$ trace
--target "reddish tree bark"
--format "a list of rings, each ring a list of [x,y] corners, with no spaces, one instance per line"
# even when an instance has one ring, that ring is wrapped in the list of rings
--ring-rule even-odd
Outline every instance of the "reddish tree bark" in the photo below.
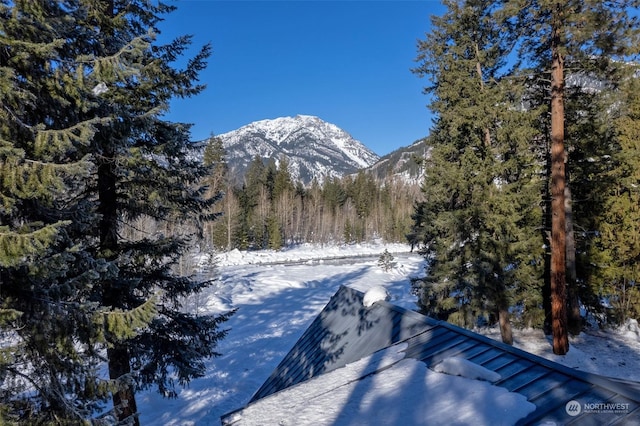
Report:
[[[565,233],[566,225],[564,192],[565,188],[564,110],[564,58],[560,50],[562,21],[562,5],[558,4],[553,11],[551,48],[552,52],[551,99],[551,206],[552,223],[551,238],[551,302],[552,318],[553,352],[559,355],[565,355],[569,349],[567,321],[566,298],[566,237]]]

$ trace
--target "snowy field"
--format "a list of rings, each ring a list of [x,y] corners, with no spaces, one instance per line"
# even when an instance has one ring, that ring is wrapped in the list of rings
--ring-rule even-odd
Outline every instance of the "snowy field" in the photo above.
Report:
[[[238,307],[238,312],[224,325],[231,330],[226,339],[220,342],[218,349],[222,356],[212,359],[206,376],[191,382],[189,386],[181,391],[178,399],[168,400],[153,392],[140,393],[137,397],[143,425],[219,425],[221,416],[244,406],[267,378],[340,286],[346,285],[364,292],[379,285],[387,289],[392,303],[411,309],[415,308],[416,297],[411,294],[409,278],[423,273],[424,261],[418,254],[409,253],[406,245],[374,245],[303,246],[278,252],[264,251],[251,253],[235,251],[218,256],[217,283],[197,298],[190,301],[189,306],[194,311],[219,313]],[[566,356],[553,356],[549,340],[539,330],[514,330],[515,346],[573,368],[628,380],[640,381],[640,338],[636,323],[630,323],[625,329],[586,332],[570,340],[571,348]],[[458,366],[458,373],[465,377],[456,377],[427,369],[423,364],[397,359],[397,353],[381,354],[393,360],[397,366],[389,370],[387,383],[396,383],[390,388],[382,384],[368,388],[377,390],[366,397],[374,398],[369,406],[365,403],[360,408],[366,415],[384,415],[384,407],[372,402],[381,400],[394,401],[394,412],[414,406],[410,395],[393,395],[409,371],[437,394],[437,389],[459,390],[454,414],[464,414],[462,407],[468,406],[468,412],[479,409],[472,396],[460,403],[471,387],[492,395],[513,405],[519,396],[492,385],[487,381],[468,378],[469,369]],[[367,424],[367,418],[343,416],[345,412],[359,413],[355,410],[342,410],[342,417],[323,417],[314,412],[306,413],[308,424],[321,424],[324,418],[328,424]],[[509,410],[514,419],[504,417],[500,424],[511,424],[531,409],[528,401],[517,401],[518,410]],[[378,258],[386,248],[395,258],[396,266],[385,273],[378,264]],[[361,365],[354,363],[328,379],[333,384],[358,372]],[[491,337],[499,339],[498,329],[478,330]],[[326,402],[327,406],[348,402],[337,396]],[[482,413],[487,423],[496,424],[489,409]],[[430,417],[429,424],[446,424],[448,420]],[[301,386],[300,398],[308,397],[310,391]],[[421,424],[421,416],[414,424]]]

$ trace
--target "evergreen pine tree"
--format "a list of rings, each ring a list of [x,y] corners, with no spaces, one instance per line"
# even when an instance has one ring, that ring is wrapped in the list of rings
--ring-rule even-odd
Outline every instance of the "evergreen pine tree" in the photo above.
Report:
[[[515,25],[517,33],[520,37],[520,55],[526,74],[538,77],[538,87],[550,97],[550,185],[551,207],[548,213],[551,217],[551,265],[550,269],[551,309],[554,353],[563,354],[568,351],[566,281],[566,212],[565,207],[566,167],[571,167],[570,155],[566,166],[565,132],[567,91],[566,75],[570,74],[601,78],[615,82],[618,66],[638,50],[638,27],[635,18],[630,17],[629,9],[640,4],[635,0],[621,4],[596,0],[574,0],[560,3],[547,0],[532,1],[512,0],[505,3],[505,13]]]
[[[86,2],[77,17],[77,24],[86,30],[77,47],[88,57],[95,58],[91,71],[108,89],[95,109],[89,109],[86,115],[97,114],[112,117],[112,121],[100,125],[90,147],[96,153],[95,191],[100,219],[97,238],[99,256],[118,266],[118,276],[101,281],[99,290],[92,295],[101,305],[147,318],[147,326],[129,334],[115,323],[105,331],[110,378],[121,384],[112,397],[119,420],[133,418],[137,423],[135,390],[153,385],[163,396],[176,397],[175,384],[183,385],[204,374],[204,359],[216,355],[215,345],[226,333],[217,328],[228,316],[201,316],[183,311],[182,306],[185,297],[203,290],[210,282],[196,282],[188,277],[176,276],[170,268],[186,250],[190,235],[181,225],[195,220],[194,229],[200,230],[203,221],[211,218],[205,214],[214,200],[203,198],[205,188],[200,185],[208,170],[189,152],[194,149],[189,142],[188,125],[165,121],[161,115],[171,98],[193,96],[204,88],[196,82],[210,52],[209,45],[202,48],[181,71],[172,67],[173,60],[191,43],[188,37],[179,38],[164,46],[153,46],[153,34],[162,14],[169,12],[174,8],[160,3],[155,6],[145,1]],[[130,221],[143,216],[174,225],[172,235],[151,235],[132,242],[119,238],[120,221]]]
[[[215,355],[216,342],[226,334],[218,327],[228,316],[197,316],[183,311],[181,304],[184,298],[205,288],[209,284],[173,274],[171,267],[187,249],[191,230],[199,229],[213,200],[204,199],[201,182],[208,172],[190,153],[188,126],[161,119],[171,97],[188,97],[202,90],[196,78],[210,52],[207,45],[179,71],[170,64],[187,48],[190,38],[180,38],[164,46],[153,45],[153,34],[161,15],[173,9],[161,3],[113,0],[65,2],[38,1],[2,2],[2,38],[7,47],[1,54],[3,102],[2,167],[18,179],[6,182],[2,223],[4,241],[24,241],[19,252],[10,248],[2,255],[3,301],[7,313],[22,312],[23,360],[11,359],[31,371],[28,390],[35,389],[44,403],[32,406],[52,418],[77,420],[97,409],[88,402],[101,400],[109,389],[119,419],[137,423],[134,391],[154,385],[164,396],[177,396],[175,388],[204,373],[204,359]],[[172,235],[155,234],[131,241],[120,237],[123,226],[141,217],[174,224]],[[111,382],[98,383],[96,361],[102,347],[106,347]],[[190,229],[181,226],[194,221]]]
[[[269,174],[274,174],[275,164],[273,164],[274,169],[270,172],[260,156],[256,155],[248,167],[244,177],[244,182],[240,199],[241,218],[240,231],[241,239],[247,242],[240,248],[265,248],[267,245],[267,220],[270,210],[270,198],[273,186],[269,181]]]
[[[227,248],[230,244],[229,208],[231,204],[229,198],[233,196],[231,190],[231,184],[228,174],[228,167],[225,158],[225,152],[222,140],[217,137],[211,137],[206,145],[203,156],[203,161],[204,165],[210,168],[209,174],[204,182],[208,187],[207,197],[215,197],[219,202],[215,203],[211,213],[213,213],[212,219],[206,225],[206,243],[214,248]],[[226,216],[224,219],[219,216]]]
[[[280,250],[283,246],[282,230],[279,222],[274,215],[270,215],[267,219],[267,229],[268,237],[267,248],[274,250]]]
[[[332,177],[325,180],[322,186],[322,197],[327,208],[333,215],[337,214],[339,208],[343,206],[346,201],[347,195],[344,187],[339,179],[334,177]]]
[[[0,7],[0,38],[3,48],[0,52],[0,191],[2,200],[0,210],[0,329],[3,342],[17,342],[0,350],[0,423],[16,421],[27,424],[59,422],[77,424],[89,419],[107,397],[110,386],[99,376],[100,350],[103,341],[103,318],[110,312],[90,297],[101,280],[114,276],[117,270],[114,264],[98,257],[86,235],[90,234],[98,217],[86,194],[88,178],[92,170],[90,144],[99,126],[111,120],[105,115],[84,113],[95,106],[98,82],[91,73],[85,72],[84,61],[79,62],[73,40],[83,29],[76,26],[73,13],[78,5],[47,1],[1,2]]]
[[[620,100],[621,109],[619,117],[615,120],[616,134],[616,145],[612,152],[607,172],[602,177],[610,182],[607,192],[602,194],[602,214],[596,219],[598,232],[591,250],[589,258],[595,266],[589,282],[597,298],[609,300],[614,309],[615,321],[623,323],[629,318],[637,318],[640,313],[640,270],[638,266],[640,259],[640,183],[640,80],[634,77],[623,82],[620,92],[624,95]]]
[[[288,242],[292,235],[287,232],[290,230],[294,207],[294,188],[289,169],[289,164],[284,154],[279,160],[274,177],[272,203],[273,215],[278,224],[277,228],[270,226],[273,230],[269,232],[270,245],[275,245],[278,249]],[[277,236],[272,233],[278,230],[279,235]]]
[[[392,254],[387,250],[389,249],[385,249],[385,251],[379,256],[378,261],[378,266],[382,268],[386,273],[396,267],[396,263],[394,258]]]
[[[539,188],[533,152],[527,145],[536,134],[533,124],[535,113],[524,112],[520,106],[523,98],[523,84],[515,80],[500,78],[512,43],[499,23],[495,3],[487,1],[447,1],[448,12],[443,16],[433,18],[432,30],[425,41],[420,42],[417,73],[431,77],[433,85],[429,90],[435,96],[430,108],[438,114],[438,121],[430,139],[433,148],[426,162],[426,176],[423,186],[425,202],[417,205],[414,230],[421,232],[422,251],[431,261],[429,276],[421,290],[423,310],[461,325],[472,326],[479,314],[499,319],[503,342],[512,343],[508,307],[525,301],[525,289],[533,288],[540,275],[536,271],[540,255],[535,231],[539,214],[536,202]]]
[[[279,160],[273,180],[273,199],[277,199],[281,195],[287,192],[293,191],[294,187],[289,168],[289,163],[286,157],[283,155]]]
[[[351,201],[355,211],[355,216],[354,221],[351,225],[352,231],[352,235],[357,243],[366,240],[366,230],[367,220],[376,202],[376,197],[378,189],[371,175],[365,173],[361,170],[356,174],[355,178],[351,179],[347,178],[345,187],[347,196]]]
[[[254,206],[250,197],[248,189],[244,183],[240,189],[236,190],[236,198],[238,199],[239,209],[239,213],[238,226],[234,235],[234,246],[242,250],[247,250],[252,245],[251,228],[251,219],[255,205]]]

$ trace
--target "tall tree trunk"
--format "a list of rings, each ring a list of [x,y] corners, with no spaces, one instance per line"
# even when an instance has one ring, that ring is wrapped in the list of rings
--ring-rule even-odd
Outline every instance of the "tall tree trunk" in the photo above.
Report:
[[[502,305],[498,311],[499,325],[501,334],[502,342],[513,346],[513,341],[512,330],[509,317],[508,308]]]
[[[564,124],[564,58],[560,51],[562,14],[562,4],[557,4],[553,11],[551,44],[552,54],[551,99],[551,202],[552,225],[551,238],[551,293],[553,352],[559,355],[565,355],[569,349],[566,304],[566,272],[565,207],[564,203],[565,173]]]
[[[100,251],[105,258],[111,260],[116,259],[118,247],[118,219],[117,196],[116,153],[108,135],[104,135],[102,157],[97,169],[98,191],[98,212],[101,216],[99,225],[100,237]],[[110,379],[120,381],[117,391],[113,393],[112,398],[118,420],[133,419],[134,426],[139,426],[139,421],[136,415],[137,409],[133,385],[126,376],[130,373],[130,356],[126,346],[114,341],[113,346],[107,350],[109,374]],[[115,287],[112,280],[103,283],[103,302],[106,306],[119,307],[120,292]],[[105,13],[113,18],[115,14],[114,0],[104,1]]]
[[[480,91],[484,93],[484,85],[482,71],[482,65],[480,59],[480,55],[478,43],[474,41],[475,54],[477,62],[476,63],[476,72],[478,76],[480,83]],[[491,137],[489,127],[485,125],[484,130],[484,138],[485,146],[488,147],[491,145]]]
[[[103,162],[98,166],[98,188],[99,204],[98,211],[101,215],[100,226],[100,250],[107,259],[114,259],[117,253],[118,245],[118,219],[115,162],[115,156],[106,148]],[[138,426],[139,422],[136,416],[137,410],[134,389],[131,381],[125,378],[130,374],[130,356],[126,346],[115,341],[113,345],[107,352],[109,373],[110,379],[122,381],[117,391],[112,394],[113,403],[119,422],[132,417],[134,425]],[[114,287],[112,282],[108,281],[104,283],[104,302],[106,306],[119,307],[120,292]],[[104,144],[110,144],[107,140]]]
[[[565,187],[565,204],[566,226],[566,273],[568,304],[568,330],[573,335],[577,335],[581,332],[582,324],[577,288],[576,255],[572,207],[572,197],[569,183]]]
[[[508,299],[506,296],[506,290],[501,282],[498,282],[496,288],[498,292],[496,296],[498,320],[500,329],[502,342],[513,346],[513,341],[512,330],[510,322],[510,316],[508,310],[509,306]]]
[[[231,250],[232,244],[231,246],[232,228],[231,205],[232,190],[230,183],[227,183],[227,191],[225,195],[224,194],[225,199],[225,203],[227,208],[226,221],[227,219],[227,251]]]
[[[137,415],[137,406],[132,381],[128,377],[131,372],[130,365],[130,355],[126,346],[122,345],[115,345],[107,350],[109,373],[111,380],[119,379],[120,381],[117,391],[113,393],[112,398],[115,412],[119,421],[128,420],[133,422],[132,424],[138,426],[140,425]]]
[[[508,309],[508,304],[506,300],[505,289],[500,285],[498,291],[501,293],[497,295],[498,301],[498,318],[502,341],[507,344],[513,345],[513,340],[512,331]],[[484,84],[482,70],[482,65],[480,59],[480,53],[478,43],[474,41],[474,45],[476,60],[476,72],[478,76],[480,84],[480,91],[484,93]],[[483,130],[485,147],[489,148],[491,145],[491,133],[489,127],[485,126]]]

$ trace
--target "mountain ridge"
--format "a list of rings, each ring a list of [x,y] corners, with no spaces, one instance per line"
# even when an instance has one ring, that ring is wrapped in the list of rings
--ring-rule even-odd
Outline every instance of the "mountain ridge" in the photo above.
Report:
[[[328,177],[341,177],[371,166],[377,162],[380,157],[362,143],[354,138],[347,132],[334,124],[325,121],[316,116],[306,115],[297,115],[293,117],[280,117],[255,121],[237,129],[217,136],[222,141],[228,163],[234,175],[243,176],[250,164],[256,156],[265,159],[274,159],[277,163],[283,154],[287,159],[293,181],[301,180],[305,185],[316,179],[320,184]]]
[[[416,183],[422,174],[422,168],[417,158],[423,157],[428,150],[425,138],[380,157],[365,145],[354,138],[345,130],[316,116],[300,114],[292,117],[288,116],[260,120],[249,123],[237,129],[215,136],[222,141],[226,160],[232,175],[237,182],[241,182],[247,170],[257,156],[266,162],[273,160],[277,166],[282,156],[286,157],[292,180],[308,185],[314,180],[321,184],[328,178],[340,178],[363,171],[372,175],[379,180],[383,180],[390,176],[398,177],[408,182]],[[202,153],[209,139],[197,143]]]

